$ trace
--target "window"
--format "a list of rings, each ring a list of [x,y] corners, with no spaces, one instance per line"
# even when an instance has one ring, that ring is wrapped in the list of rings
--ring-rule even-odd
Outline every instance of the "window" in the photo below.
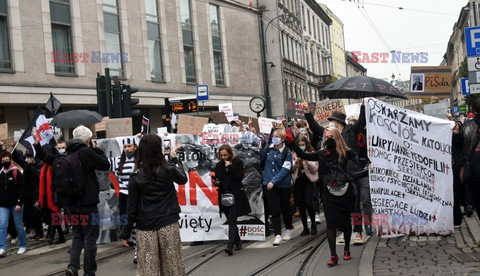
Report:
[[[151,72],[150,70],[151,80],[164,81],[162,57],[161,46],[160,29],[157,4],[157,0],[145,0],[146,13],[147,25],[148,41],[149,49],[149,57]]]
[[[302,10],[302,21],[304,29],[305,30],[306,30],[305,17],[304,6],[303,3],[301,8]]]
[[[307,8],[307,12],[308,28],[308,33],[311,33],[311,21],[310,16],[310,12]]]
[[[75,67],[73,59],[73,49],[71,35],[71,27],[70,8],[68,0],[50,0],[50,13],[52,34],[53,50],[54,51],[53,55],[55,66],[55,74],[65,74],[70,75],[75,73]]]
[[[214,63],[215,75],[216,85],[223,85],[225,84],[223,68],[221,37],[219,17],[219,7],[215,5],[210,5],[210,15],[211,25],[212,41],[213,49]]]
[[[105,37],[106,49],[107,53],[110,53],[112,58],[108,59],[107,66],[110,70],[110,75],[113,76],[124,77],[121,55],[122,57],[121,44],[120,27],[119,22],[118,7],[117,0],[103,0],[103,8],[105,31]]]
[[[193,30],[190,11],[190,0],[181,0],[181,18],[183,39],[184,51],[184,55],[186,75],[186,83],[196,83],[196,77],[194,55],[193,34]]]
[[[315,40],[317,39],[316,30],[316,21],[314,16],[312,14],[313,29],[313,35]]]
[[[7,11],[7,5],[6,0],[0,0],[0,70],[5,70],[10,71],[12,68],[10,53],[9,40],[8,26]]]

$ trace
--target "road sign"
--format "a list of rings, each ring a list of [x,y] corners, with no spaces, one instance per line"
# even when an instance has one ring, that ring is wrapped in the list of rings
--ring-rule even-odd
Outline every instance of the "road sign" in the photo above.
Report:
[[[208,85],[197,85],[196,88],[197,99],[199,102],[204,101],[209,101],[209,94]]]
[[[476,94],[480,93],[480,84],[471,84],[469,85],[470,89],[468,90],[470,90],[470,94]]]
[[[469,95],[470,93],[469,82],[468,78],[463,78],[461,79],[462,89],[462,95]]]
[[[468,71],[479,71],[480,69],[480,57],[468,57],[467,60],[468,67]]]
[[[473,27],[465,28],[465,40],[467,55],[469,57],[480,56],[480,26],[475,26],[477,27]]]
[[[51,113],[56,114],[61,105],[61,102],[55,97],[54,97],[52,93],[50,93],[50,97],[47,102],[45,106],[47,110],[49,110]]]
[[[480,71],[477,71],[473,72],[469,72],[468,75],[469,83],[471,84],[475,84],[480,83]]]
[[[453,106],[452,109],[452,113],[457,114],[459,113],[459,107],[457,106]]]

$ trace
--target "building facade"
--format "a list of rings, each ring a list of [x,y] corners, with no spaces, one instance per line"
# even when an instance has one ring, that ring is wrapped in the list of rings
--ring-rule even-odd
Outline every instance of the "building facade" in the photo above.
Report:
[[[367,74],[367,69],[360,64],[361,63],[355,62],[359,59],[354,57],[355,54],[351,52],[347,51],[346,55],[347,57],[346,73],[348,77],[359,76],[366,76]]]
[[[279,117],[286,114],[286,103],[289,98],[298,99],[304,99],[315,102],[323,98],[319,91],[322,87],[331,81],[332,69],[332,63],[330,31],[331,20],[323,9],[314,0],[259,0],[258,2],[261,13],[265,40],[265,63],[267,104],[271,104],[271,117]]]
[[[333,69],[333,80],[336,80],[347,77],[346,70],[346,62],[344,28],[344,24],[326,5],[319,3],[320,6],[326,11],[327,15],[331,18],[332,22],[330,29],[331,48]]]
[[[205,102],[205,110],[218,110],[218,103],[232,102],[235,113],[254,115],[248,108],[251,97],[265,94],[262,73],[261,30],[259,24],[258,12],[247,0],[213,0],[207,1],[183,0],[0,0],[0,123],[9,122],[9,131],[25,127],[36,108],[45,105],[51,92],[62,104],[62,111],[81,108],[97,110],[96,81],[97,73],[102,75],[108,67],[112,76],[117,76],[121,82],[140,89],[134,96],[140,99],[138,107],[151,119],[152,128],[163,126],[165,98],[186,97],[195,97],[196,85],[205,84],[209,85],[210,101]]]

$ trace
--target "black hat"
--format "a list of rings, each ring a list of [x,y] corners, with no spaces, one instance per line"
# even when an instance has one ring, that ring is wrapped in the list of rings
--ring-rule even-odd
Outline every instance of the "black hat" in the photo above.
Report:
[[[334,120],[340,122],[345,125],[346,125],[345,118],[346,120],[346,115],[344,113],[337,111],[333,111],[331,117],[326,118],[331,121],[332,120]]]

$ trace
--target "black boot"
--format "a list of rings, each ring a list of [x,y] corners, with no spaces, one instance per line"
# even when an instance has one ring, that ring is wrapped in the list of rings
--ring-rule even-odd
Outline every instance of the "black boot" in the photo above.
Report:
[[[242,244],[241,240],[239,240],[235,243],[234,250],[241,250],[242,248]]]
[[[224,251],[229,255],[233,255],[233,249],[234,245],[232,244],[228,244],[226,249]]]
[[[303,231],[301,232],[300,236],[305,236],[310,234],[310,232],[308,228],[309,227],[304,227]]]
[[[316,235],[317,233],[317,226],[315,222],[313,222],[311,226],[311,235]]]

